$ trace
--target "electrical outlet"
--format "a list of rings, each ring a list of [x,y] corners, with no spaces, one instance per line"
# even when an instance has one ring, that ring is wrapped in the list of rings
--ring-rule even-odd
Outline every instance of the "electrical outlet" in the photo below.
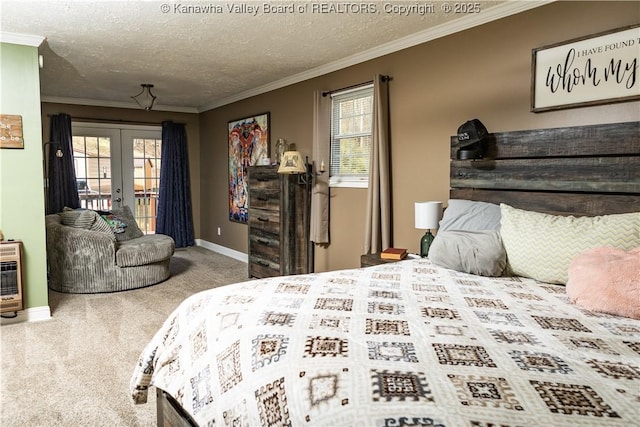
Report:
[[[219,227],[217,227],[217,235],[220,236],[221,234],[221,228]]]

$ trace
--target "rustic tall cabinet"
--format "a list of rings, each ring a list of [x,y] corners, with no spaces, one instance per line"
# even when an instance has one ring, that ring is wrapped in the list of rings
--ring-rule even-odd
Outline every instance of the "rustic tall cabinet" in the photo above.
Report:
[[[310,196],[310,185],[301,180],[298,175],[281,175],[277,173],[278,166],[251,166],[248,171],[249,193],[248,227],[249,249],[248,276],[257,278],[308,273],[313,271],[313,251],[309,238]]]

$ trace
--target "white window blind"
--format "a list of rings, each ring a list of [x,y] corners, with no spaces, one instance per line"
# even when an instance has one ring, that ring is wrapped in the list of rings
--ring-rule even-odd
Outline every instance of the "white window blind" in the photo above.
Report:
[[[363,187],[368,186],[368,176],[372,127],[373,89],[373,85],[367,85],[358,88],[332,94],[331,141],[330,186]]]

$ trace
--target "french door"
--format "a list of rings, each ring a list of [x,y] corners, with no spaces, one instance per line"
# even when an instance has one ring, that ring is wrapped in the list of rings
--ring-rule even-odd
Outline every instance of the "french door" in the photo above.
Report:
[[[134,126],[73,123],[73,152],[76,177],[81,206],[90,209],[106,211],[126,205],[130,207],[139,226],[146,233],[154,233],[160,180],[161,152],[161,128],[153,126]]]

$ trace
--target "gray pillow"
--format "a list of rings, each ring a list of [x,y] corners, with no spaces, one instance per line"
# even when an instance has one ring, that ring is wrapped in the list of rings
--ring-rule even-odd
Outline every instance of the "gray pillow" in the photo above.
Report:
[[[95,221],[97,216],[95,212],[91,210],[81,209],[73,209],[65,207],[61,213],[60,212],[62,225],[70,226],[75,228],[79,228],[87,230],[91,228]]]
[[[117,208],[112,209],[112,213],[122,221],[126,224],[126,226],[123,233],[118,233],[114,235],[118,241],[124,241],[143,236],[144,234],[139,228],[135,219],[129,207],[124,205],[123,207]]]
[[[484,276],[497,277],[502,275],[507,264],[506,255],[499,232],[495,230],[486,230],[482,231],[439,231],[436,236],[429,250],[428,257],[435,264],[458,271]]]
[[[77,209],[73,209],[65,207],[61,213],[61,222],[65,225],[77,228],[105,233],[114,239],[115,239],[114,233],[107,223],[95,211],[81,208]]]
[[[470,231],[489,230],[498,230],[500,227],[501,213],[500,206],[496,204],[490,203],[459,199],[450,199],[440,222],[439,227],[439,231],[458,230]]]

